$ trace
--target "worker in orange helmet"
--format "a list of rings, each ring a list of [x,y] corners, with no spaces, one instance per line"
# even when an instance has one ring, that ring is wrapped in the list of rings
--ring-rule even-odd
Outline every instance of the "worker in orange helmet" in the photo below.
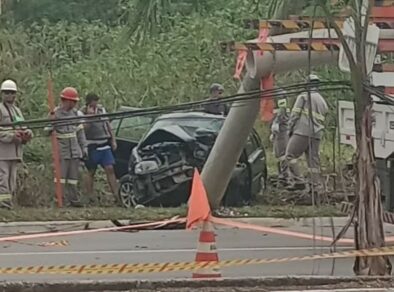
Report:
[[[65,199],[65,206],[78,207],[82,207],[77,188],[79,177],[79,168],[81,159],[86,159],[88,154],[87,149],[87,143],[82,122],[82,121],[74,120],[69,122],[55,124],[51,127],[46,127],[46,131],[50,133],[54,130],[56,133],[56,137],[58,142],[61,166],[61,180],[60,182],[63,186],[63,192]],[[61,104],[54,109],[54,113],[55,119],[74,118],[80,116],[76,107],[79,97],[78,91],[72,87],[66,87],[60,92]]]

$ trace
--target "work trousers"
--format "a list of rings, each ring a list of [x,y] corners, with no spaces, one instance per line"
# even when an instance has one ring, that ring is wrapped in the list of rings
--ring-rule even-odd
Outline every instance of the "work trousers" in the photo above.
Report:
[[[278,160],[278,179],[281,180],[286,180],[288,176],[288,164],[286,160],[286,150],[289,138],[287,133],[279,133],[274,136],[273,143],[274,154],[275,156]]]
[[[80,199],[78,193],[78,188],[77,188],[79,177],[79,173],[80,159],[61,159],[61,176],[60,182],[62,185],[64,200],[65,206],[72,206],[80,203]],[[55,180],[56,182],[56,177]]]
[[[298,163],[300,156],[305,153],[308,167],[310,175],[311,181],[314,185],[318,185],[320,182],[320,160],[319,153],[320,139],[312,138],[295,134],[290,137],[286,150],[286,160],[289,165],[289,179],[296,183],[303,183],[303,181]]]
[[[0,207],[12,208],[12,200],[15,195],[16,190],[17,168],[19,161],[15,160],[0,160]]]

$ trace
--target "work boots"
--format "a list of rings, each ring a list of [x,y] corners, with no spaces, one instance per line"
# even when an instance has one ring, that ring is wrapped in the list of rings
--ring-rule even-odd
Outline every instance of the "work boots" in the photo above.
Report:
[[[0,208],[5,208],[3,209],[11,210],[13,209],[13,205],[12,201],[3,201],[1,202],[0,203]]]
[[[64,206],[64,207],[69,208],[67,207],[81,208],[85,207],[83,203],[79,201],[72,201],[66,200]]]
[[[287,190],[292,191],[301,191],[306,189],[306,187],[305,183],[301,182],[293,182],[289,183],[286,187]]]

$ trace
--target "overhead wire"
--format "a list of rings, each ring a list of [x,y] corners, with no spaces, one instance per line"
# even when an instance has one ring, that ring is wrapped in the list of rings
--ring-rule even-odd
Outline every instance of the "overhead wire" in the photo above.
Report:
[[[273,90],[267,90],[265,91],[257,90],[228,96],[213,100],[208,98],[198,101],[191,102],[174,105],[162,106],[154,107],[143,109],[126,111],[104,114],[100,115],[100,117],[105,118],[116,118],[117,116],[132,115],[136,116],[147,113],[156,112],[154,111],[179,110],[186,109],[195,106],[202,105],[206,105],[216,103],[232,102],[246,100],[250,99],[259,98],[259,95],[266,95],[275,94],[275,91],[278,91],[278,88]],[[304,84],[296,84],[294,85],[288,86],[289,90],[295,90],[303,88],[307,85]],[[343,81],[339,81],[335,82],[326,82],[330,85],[347,85],[347,83]],[[36,122],[44,121],[48,121],[48,119],[41,119]],[[79,119],[77,118],[69,118],[65,120]],[[34,120],[28,122],[32,123],[35,122]]]
[[[1,124],[2,127],[26,127],[33,129],[45,128],[47,126],[58,126],[76,124],[80,124],[82,119],[84,123],[90,123],[102,120],[103,119],[109,119],[113,120],[131,117],[159,114],[170,112],[189,110],[201,106],[220,103],[230,103],[238,101],[246,101],[252,99],[261,98],[265,96],[271,96],[275,98],[280,93],[280,89],[274,89],[272,90],[258,90],[226,96],[219,99],[206,99],[198,101],[183,103],[175,105],[159,106],[135,110],[127,110],[97,115],[88,115],[56,119],[44,118],[27,120],[19,122]],[[326,86],[329,88],[322,88],[323,91],[342,90],[347,90],[351,87],[348,81],[330,81],[328,82],[322,82],[322,87]],[[284,87],[283,88],[287,89],[290,95],[297,95],[304,91],[307,85],[305,82]]]
[[[313,34],[313,28],[315,23],[315,19],[316,15],[317,5],[314,5],[314,9],[313,13],[311,26],[309,30],[308,49],[308,65],[307,69],[308,73],[308,81],[311,82],[310,77],[312,69],[311,58],[311,49]],[[312,205],[314,208],[316,203],[315,200],[315,192],[314,187],[313,174],[311,170],[313,150],[312,152],[312,138],[310,135],[308,138],[308,150],[309,153],[308,158],[308,165],[310,174],[311,184],[310,182],[312,197]],[[308,107],[309,118],[309,125],[312,129],[312,134],[314,137],[314,125],[312,109],[311,87],[309,85],[307,88],[308,100],[309,109]],[[313,249],[315,255],[316,253],[316,226],[315,217],[312,218],[313,240]],[[312,274],[315,274],[315,261],[313,261]],[[317,270],[319,271],[320,266],[320,262],[319,260]]]
[[[143,122],[145,123],[140,123],[132,125],[126,125],[128,126],[121,125],[121,126],[117,125],[117,127],[119,126],[119,130],[125,131],[123,130],[137,129],[143,127],[147,127],[153,124],[151,123],[153,122]],[[43,138],[48,139],[49,136],[45,134],[42,134],[42,132],[34,135],[34,138]],[[126,138],[124,134],[119,134],[119,138],[124,138],[133,139],[133,137],[127,136]]]
[[[365,83],[363,85],[364,87],[369,93],[374,95],[382,100],[382,101],[391,105],[394,105],[394,100],[393,96],[391,96],[381,91],[382,90],[378,88],[370,85],[371,84]]]

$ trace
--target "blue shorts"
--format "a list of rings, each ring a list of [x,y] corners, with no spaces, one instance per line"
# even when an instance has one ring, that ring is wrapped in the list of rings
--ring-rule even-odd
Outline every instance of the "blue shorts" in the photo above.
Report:
[[[89,149],[88,158],[88,159],[85,163],[86,166],[88,170],[96,170],[98,165],[101,165],[103,168],[107,166],[113,165],[115,164],[115,160],[112,151],[111,147],[104,149],[97,148],[99,149]]]

